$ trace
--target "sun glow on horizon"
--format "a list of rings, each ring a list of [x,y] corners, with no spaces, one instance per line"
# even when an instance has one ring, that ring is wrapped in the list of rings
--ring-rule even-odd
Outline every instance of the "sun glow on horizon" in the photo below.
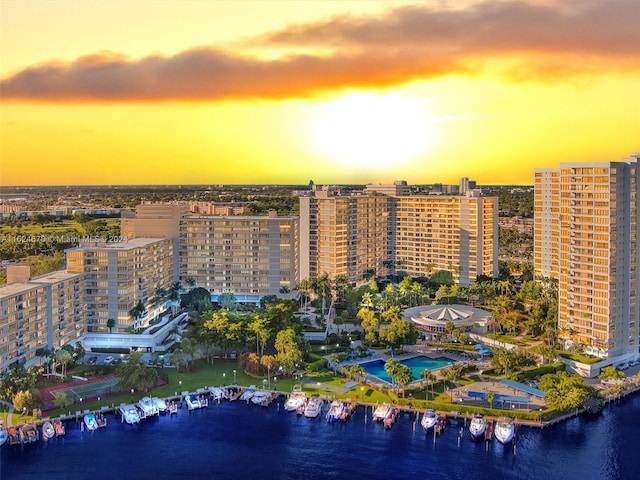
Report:
[[[433,132],[430,125],[429,115],[425,108],[425,101],[393,93],[378,94],[370,93],[352,93],[324,103],[318,107],[318,113],[311,126],[310,141],[320,152],[335,161],[352,166],[362,166],[377,167],[405,162],[422,154],[432,141]]]

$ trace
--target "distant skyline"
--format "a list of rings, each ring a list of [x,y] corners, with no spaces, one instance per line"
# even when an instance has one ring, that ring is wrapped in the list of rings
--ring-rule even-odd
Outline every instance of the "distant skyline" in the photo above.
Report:
[[[640,9],[636,0],[563,0],[407,1],[391,0],[317,1],[250,1],[0,0],[0,186],[38,185],[263,184],[350,184],[387,183],[403,179],[412,184],[455,183],[463,176],[485,185],[532,185],[534,168],[557,167],[561,162],[618,161],[640,150],[638,123],[640,108]]]

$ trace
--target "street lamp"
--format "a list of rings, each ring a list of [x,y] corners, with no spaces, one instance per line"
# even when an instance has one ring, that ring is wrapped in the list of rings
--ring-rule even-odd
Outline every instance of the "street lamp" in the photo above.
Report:
[[[223,377],[223,385],[225,384],[226,380],[225,381],[226,375],[226,374],[224,371],[222,375]]]
[[[236,377],[236,371],[234,368],[233,372],[234,378],[233,383],[234,381],[234,385],[237,384]]]
[[[133,403],[133,398],[134,390],[132,387],[131,392],[131,403]]]

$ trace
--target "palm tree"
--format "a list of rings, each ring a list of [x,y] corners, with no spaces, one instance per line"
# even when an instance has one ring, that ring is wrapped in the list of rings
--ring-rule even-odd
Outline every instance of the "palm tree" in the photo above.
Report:
[[[496,393],[492,391],[488,391],[486,395],[486,400],[490,403],[491,407],[492,408],[493,408],[493,404],[495,397]]]
[[[427,385],[427,387],[431,386],[432,392],[432,400],[434,397],[433,386],[437,379],[436,375],[428,369],[425,369],[421,371],[421,378],[422,378],[426,381]]]
[[[108,318],[106,323],[106,327],[109,329],[109,333],[112,333],[112,329],[115,325],[115,320],[112,318]]]
[[[406,386],[412,382],[412,376],[411,371],[409,367],[405,365],[399,364],[395,375],[398,383],[402,388],[402,394],[404,399]]]
[[[392,386],[395,387],[395,378],[398,372],[399,372],[399,367],[402,365],[394,358],[387,360],[385,364],[385,370],[387,374],[391,377],[392,382]]]

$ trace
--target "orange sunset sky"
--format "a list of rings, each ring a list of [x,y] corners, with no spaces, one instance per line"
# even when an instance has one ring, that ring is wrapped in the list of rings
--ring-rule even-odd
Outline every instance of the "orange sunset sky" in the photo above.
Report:
[[[533,168],[558,166],[560,162],[618,160],[640,150],[640,3],[636,0],[549,0],[421,1],[254,0],[250,1],[0,0],[0,185],[276,183],[378,183],[404,179],[411,183],[456,183],[463,175],[483,184],[533,184]]]

